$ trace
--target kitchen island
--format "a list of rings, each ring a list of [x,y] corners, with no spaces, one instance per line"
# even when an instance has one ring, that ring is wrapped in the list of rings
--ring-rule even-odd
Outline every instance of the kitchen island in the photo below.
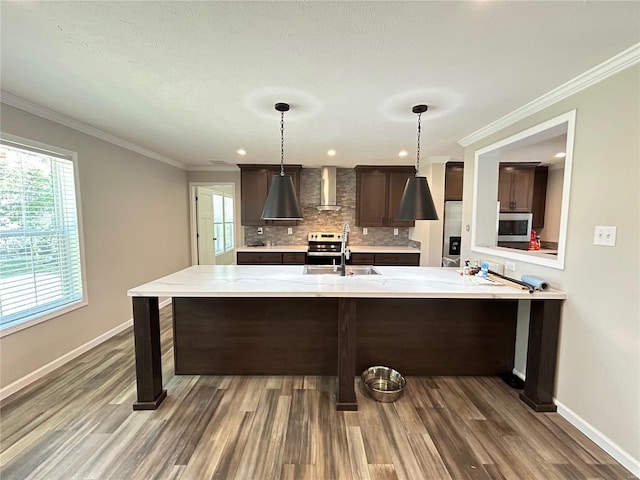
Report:
[[[138,397],[133,409],[156,409],[167,395],[162,385],[158,297],[173,297],[174,354],[176,374],[333,375],[338,377],[337,409],[357,410],[353,378],[365,368],[377,364],[391,365],[405,375],[497,375],[511,372],[514,360],[518,302],[531,300],[527,358],[527,376],[521,399],[536,411],[554,411],[553,396],[561,306],[567,294],[553,290],[533,293],[503,285],[480,285],[464,279],[454,269],[422,267],[375,267],[379,274],[348,276],[303,274],[304,266],[194,266],[132,289],[128,293],[133,299],[137,386]]]

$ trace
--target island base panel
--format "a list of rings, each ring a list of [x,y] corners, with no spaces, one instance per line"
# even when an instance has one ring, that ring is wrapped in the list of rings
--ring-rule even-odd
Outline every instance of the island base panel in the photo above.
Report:
[[[370,366],[381,365],[392,367],[406,376],[465,375],[499,375],[512,371],[514,362],[517,312],[517,301],[506,301],[474,299],[457,300],[429,299],[359,299],[357,308],[356,363],[357,375]]]
[[[173,305],[175,374],[246,375],[335,375],[337,371],[338,319],[338,300],[329,298],[174,298]]]

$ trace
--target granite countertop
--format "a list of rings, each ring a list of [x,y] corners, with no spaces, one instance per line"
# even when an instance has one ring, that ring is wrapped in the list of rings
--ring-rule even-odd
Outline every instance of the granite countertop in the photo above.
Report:
[[[554,290],[530,293],[526,290],[503,285],[484,285],[464,283],[463,278],[455,269],[430,267],[399,267],[375,266],[380,275],[359,275],[342,277],[334,274],[320,275],[303,275],[303,265],[249,265],[245,266],[227,265],[200,265],[193,266],[129,290],[128,296],[166,297],[312,297],[389,298],[462,298],[530,299],[534,298],[563,299],[567,297],[565,292]]]
[[[350,245],[349,248],[352,253],[420,253],[420,249],[407,246],[364,246]],[[246,246],[239,247],[235,250],[238,252],[306,252],[308,247],[306,244],[304,245],[282,245],[254,247]]]

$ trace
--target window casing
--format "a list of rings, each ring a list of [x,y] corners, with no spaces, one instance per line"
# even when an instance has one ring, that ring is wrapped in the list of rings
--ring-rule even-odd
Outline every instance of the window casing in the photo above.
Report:
[[[0,143],[0,337],[9,334],[87,304],[86,279],[83,257],[83,249],[76,153],[2,133]]]

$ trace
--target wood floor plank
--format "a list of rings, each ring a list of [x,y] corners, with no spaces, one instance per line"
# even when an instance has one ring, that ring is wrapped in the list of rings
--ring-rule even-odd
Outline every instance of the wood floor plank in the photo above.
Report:
[[[356,389],[356,396],[359,408],[360,425],[368,463],[385,465],[392,464],[392,458],[390,448],[379,413],[376,402],[362,393],[361,382],[359,382],[360,387]]]
[[[427,480],[424,475],[416,458],[413,454],[406,431],[404,429],[397,412],[393,404],[384,404],[382,403],[378,405],[378,410],[381,418],[381,422],[388,440],[394,467],[399,480]]]
[[[369,468],[370,480],[398,480],[398,477],[392,464],[369,464]]]
[[[317,445],[320,427],[318,417],[318,411],[320,399],[320,393],[314,390],[300,390],[294,390],[291,399],[291,406],[286,435],[285,444],[285,448],[283,454],[283,464],[316,464]]]
[[[460,430],[459,424],[453,418],[448,409],[437,408],[431,409],[418,408],[418,412],[424,423],[450,475],[455,479],[484,480],[490,479],[484,470],[480,468],[482,464],[472,451]]]
[[[280,396],[278,391],[263,389],[258,402],[246,445],[236,474],[234,478],[238,480],[242,480],[256,478],[262,478],[265,474],[267,460],[266,455],[268,445],[271,439],[271,433],[273,429],[278,402]]]
[[[359,480],[370,480],[368,465],[366,461],[366,455],[360,427],[356,426],[347,426],[347,441],[351,463],[351,478]]]
[[[441,480],[630,480],[632,475],[557,413],[534,413],[518,399],[517,392],[495,377],[409,377],[404,397],[394,404],[379,404],[364,394],[357,379],[358,412],[336,412],[337,377],[301,376],[176,376],[173,372],[171,309],[166,307],[161,313],[162,373],[169,396],[156,411],[132,411],[136,395],[132,330],[119,334],[0,403],[0,479],[5,480],[147,480],[156,479],[187,480],[225,479],[254,480]]]

